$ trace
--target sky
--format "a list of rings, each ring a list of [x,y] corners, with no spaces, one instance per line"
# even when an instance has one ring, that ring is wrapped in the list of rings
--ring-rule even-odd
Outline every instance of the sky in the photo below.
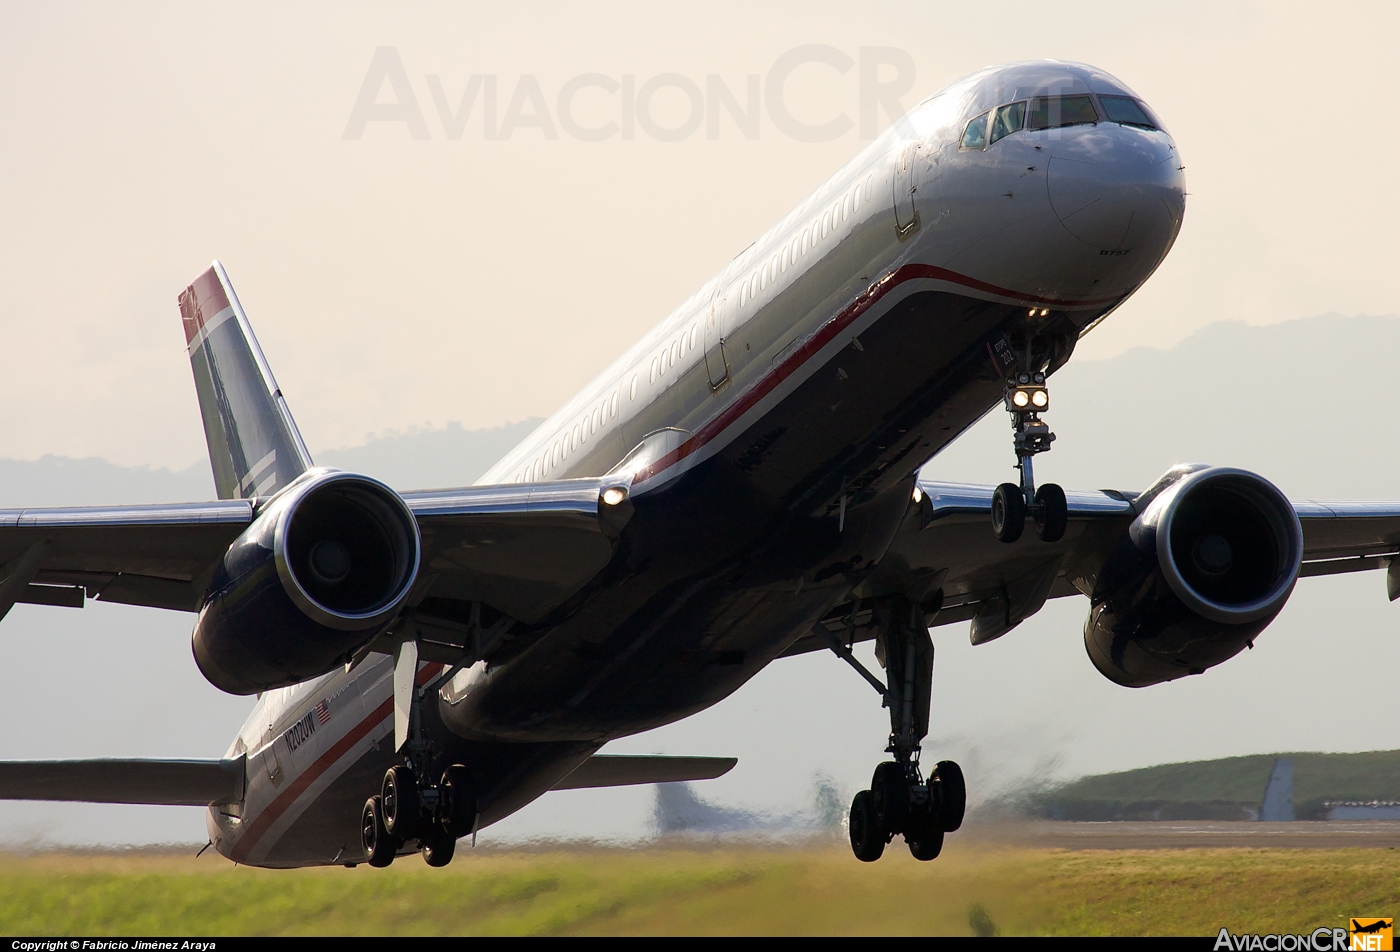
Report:
[[[1399,134],[1389,116],[1389,45],[1400,15],[1382,4],[1057,4],[834,3],[706,5],[294,4],[0,4],[0,347],[0,459],[103,458],[71,485],[112,484],[109,465],[200,472],[206,454],[174,296],[216,256],[225,263],[308,443],[326,463],[433,445],[453,424],[468,432],[546,416],[857,151],[891,116],[862,97],[862,82],[906,80],[905,108],[981,65],[1043,57],[1088,61],[1114,74],[1150,102],[1181,146],[1190,194],[1183,234],[1157,275],[1087,339],[1055,383],[1056,448],[1036,470],[1069,486],[1139,488],[1183,458],[1251,466],[1299,496],[1399,496],[1385,392],[1389,354],[1400,346],[1392,262],[1400,198],[1386,183]],[[1383,694],[1350,678],[1400,663],[1384,582],[1370,574],[1305,582],[1254,652],[1204,676],[1140,692],[1109,685],[1083,657],[1083,600],[1061,600],[1000,641],[973,650],[962,625],[939,628],[932,754],[963,761],[978,796],[1032,779],[1269,750],[1400,747]],[[79,613],[18,605],[0,632],[15,649],[0,697],[3,757],[216,756],[248,709],[202,682],[189,655],[187,616],[95,604]],[[614,751],[739,755],[742,765],[705,795],[782,814],[805,802],[819,773],[851,792],[867,781],[887,728],[873,693],[833,659],[815,655],[775,665],[721,705],[685,722],[618,743]],[[0,840],[203,841],[199,810],[3,803]],[[491,835],[633,835],[646,829],[648,791],[551,794]],[[1009,427],[994,415],[929,468],[937,478],[998,482],[1009,476]],[[759,128],[746,130],[724,109],[719,87],[744,104],[752,75],[759,82]],[[195,483],[168,473],[143,483],[157,491]],[[776,100],[769,82],[804,48]],[[375,62],[385,80],[362,101]],[[483,95],[494,85],[496,114],[488,123]],[[631,90],[631,133],[618,102]],[[612,121],[616,135],[584,141]]]
[[[205,453],[174,299],[215,256],[225,262],[311,448],[353,447],[372,435],[457,422],[471,430],[549,414],[846,160],[892,116],[868,100],[879,81],[910,89],[897,102],[908,108],[959,76],[994,62],[1046,57],[1090,61],[1134,87],[1166,121],[1185,157],[1190,195],[1185,227],[1171,257],[1141,292],[1083,343],[1082,356],[1108,356],[1138,345],[1166,346],[1221,318],[1262,324],[1328,312],[1394,314],[1398,289],[1388,278],[1400,195],[1386,185],[1399,134],[1389,116],[1389,43],[1400,15],[1390,4],[1186,3],[1159,5],[991,3],[567,4],[563,3],[61,3],[0,3],[0,344],[10,357],[0,381],[0,456],[32,460],[47,453],[183,469]],[[378,76],[371,101],[421,115],[419,122],[356,115],[367,77]],[[743,128],[724,107],[726,95],[745,108],[751,76],[761,92],[757,128]],[[404,88],[370,69],[382,47],[390,49]],[[829,121],[831,134],[801,133]]]

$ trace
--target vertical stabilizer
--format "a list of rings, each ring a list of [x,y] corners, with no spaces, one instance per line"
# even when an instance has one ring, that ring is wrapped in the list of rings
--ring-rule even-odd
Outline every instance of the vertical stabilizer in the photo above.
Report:
[[[273,494],[309,468],[313,464],[222,264],[216,261],[179,296],[179,306],[188,346],[216,488],[220,499],[248,498]]]

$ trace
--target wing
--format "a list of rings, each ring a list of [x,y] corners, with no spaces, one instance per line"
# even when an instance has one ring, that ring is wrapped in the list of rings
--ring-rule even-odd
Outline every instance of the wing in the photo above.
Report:
[[[673,756],[594,755],[551,789],[561,790],[714,779],[725,774],[737,764],[737,758]]]
[[[0,800],[37,800],[208,806],[238,802],[243,797],[245,782],[245,758],[223,760],[100,759],[94,760],[0,762]]]
[[[1093,579],[1139,511],[1138,494],[1110,490],[1066,493],[1069,510],[1068,528],[1060,541],[1046,544],[1028,532],[1016,544],[1006,545],[995,538],[990,527],[993,486],[919,481],[920,500],[912,505],[892,544],[876,570],[857,593],[860,598],[839,606],[821,622],[831,632],[853,632],[857,641],[874,637],[869,610],[862,607],[863,598],[898,592],[924,598],[941,590],[943,598],[934,626],[972,620],[972,643],[985,643],[1009,631],[1053,598],[1090,593]],[[1400,593],[1400,502],[1298,502],[1293,503],[1304,531],[1303,577],[1391,567],[1386,586],[1393,601]],[[790,646],[784,657],[824,648],[828,642],[809,634]]]
[[[580,590],[610,560],[618,534],[632,512],[629,501],[604,506],[600,496],[615,480],[580,479],[410,493],[404,497],[418,522],[423,546],[419,599],[413,614],[426,641],[456,644],[471,628],[466,613],[471,602],[481,603],[509,617],[529,623],[542,618]],[[257,500],[229,500],[195,504],[0,511],[0,618],[17,602],[82,607],[86,598],[197,612],[219,560],[257,514]]]

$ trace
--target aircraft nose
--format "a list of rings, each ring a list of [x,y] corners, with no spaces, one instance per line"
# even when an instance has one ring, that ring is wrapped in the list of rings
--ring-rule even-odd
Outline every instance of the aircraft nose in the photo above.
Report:
[[[1048,164],[1048,192],[1054,212],[1069,233],[1106,253],[1125,254],[1135,251],[1146,252],[1134,258],[1165,253],[1179,228],[1184,210],[1184,178],[1179,154],[1167,133],[1104,121],[1056,147]]]

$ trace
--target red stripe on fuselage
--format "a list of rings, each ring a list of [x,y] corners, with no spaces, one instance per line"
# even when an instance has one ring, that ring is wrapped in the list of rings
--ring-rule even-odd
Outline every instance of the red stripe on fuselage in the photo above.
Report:
[[[294,779],[249,825],[229,855],[236,862],[243,862],[257,843],[275,821],[280,818],[311,784],[340,759],[356,744],[393,713],[394,700],[392,694]],[[416,680],[418,686],[424,684],[444,668],[441,663],[428,663],[417,673]]]
[[[910,280],[925,279],[946,281],[986,293],[1030,303],[1061,307],[1089,307],[1114,303],[1122,296],[1078,301],[1055,300],[1002,288],[935,266],[924,264],[906,264],[869,288],[816,332],[807,342],[792,353],[678,447],[635,475],[633,484],[648,480],[696,452],[717,437],[827,345],[840,333],[896,287]]]

